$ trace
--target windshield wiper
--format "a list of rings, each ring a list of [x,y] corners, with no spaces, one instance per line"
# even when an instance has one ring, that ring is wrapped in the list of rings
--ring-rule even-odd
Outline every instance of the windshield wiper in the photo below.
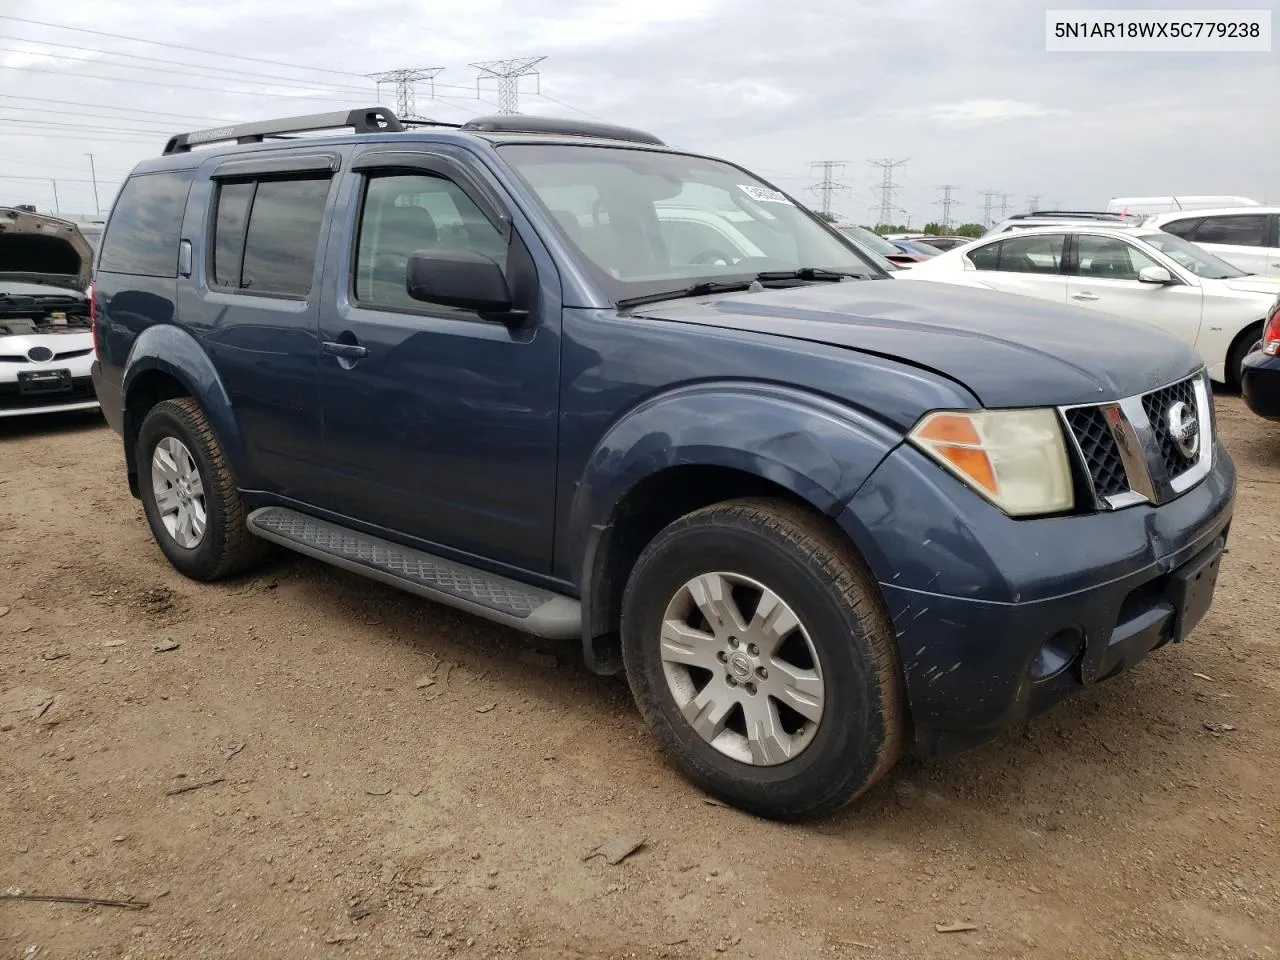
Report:
[[[865,275],[854,273],[838,271],[815,267],[803,267],[795,270],[785,271],[767,271],[756,274],[756,279],[765,282],[776,280],[788,280],[795,279],[809,281],[836,281],[846,278],[863,279]]]
[[[842,272],[813,267],[803,267],[795,270],[781,271],[765,271],[755,274],[753,278],[733,281],[702,281],[679,290],[621,299],[616,302],[618,307],[635,306],[670,299],[748,290],[756,283],[766,283],[791,280],[814,281],[838,281],[846,278],[865,279],[861,274]]]
[[[658,293],[622,299],[616,301],[618,307],[636,306],[664,300],[746,290],[750,288],[754,280],[723,281],[704,281],[693,284],[680,290]]]

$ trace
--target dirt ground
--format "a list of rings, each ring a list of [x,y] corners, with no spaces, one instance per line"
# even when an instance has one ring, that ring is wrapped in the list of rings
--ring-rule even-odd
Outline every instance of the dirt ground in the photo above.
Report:
[[[557,661],[513,633],[301,558],[286,556],[252,577],[212,587],[184,580],[164,562],[125,483],[118,439],[95,416],[0,425],[0,891],[145,900],[145,909],[0,900],[0,958],[408,957],[635,958],[1270,958],[1280,956],[1280,586],[1280,427],[1254,418],[1236,397],[1218,397],[1220,425],[1241,474],[1237,517],[1214,608],[1192,638],[988,746],[946,764],[903,763],[882,785],[835,819],[802,826],[775,825],[708,802],[660,760],[621,682],[591,676],[566,647]],[[616,866],[585,853],[619,835],[646,843]],[[961,923],[977,929],[943,934],[935,926]]]

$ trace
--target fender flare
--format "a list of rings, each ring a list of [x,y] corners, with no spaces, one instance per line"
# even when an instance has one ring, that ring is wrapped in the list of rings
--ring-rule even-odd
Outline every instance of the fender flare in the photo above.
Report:
[[[166,374],[178,381],[201,406],[235,475],[242,476],[241,470],[245,462],[243,438],[233,413],[228,393],[210,358],[197,339],[185,330],[171,324],[158,324],[147,328],[135,340],[126,363],[122,386],[122,418],[127,461],[131,475],[135,470],[133,442],[140,424],[130,412],[129,398],[132,387],[142,375],[154,371]]]
[[[639,484],[666,470],[690,465],[726,468],[776,484],[832,518],[837,518],[873,471],[902,440],[901,432],[867,413],[816,394],[752,381],[716,381],[687,386],[649,398],[616,421],[598,441],[577,484],[567,524],[568,569],[578,572],[583,617],[583,641],[587,662],[600,672],[614,672],[618,667],[596,649],[596,638],[608,632],[599,595],[608,566],[607,550],[620,506]],[[850,533],[855,549],[864,550],[856,534]]]

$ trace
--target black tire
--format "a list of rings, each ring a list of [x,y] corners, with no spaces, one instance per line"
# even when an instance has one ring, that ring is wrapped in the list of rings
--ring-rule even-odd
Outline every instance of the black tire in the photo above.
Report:
[[[213,581],[246,571],[261,562],[269,551],[269,544],[247,531],[245,506],[212,428],[197,402],[191,397],[162,401],[150,410],[142,423],[136,447],[136,461],[139,474],[139,490],[150,529],[159,547],[173,566],[187,577],[201,581]],[[176,438],[189,450],[196,465],[204,492],[206,521],[203,536],[194,548],[183,547],[170,533],[162,521],[152,482],[152,460],[157,444],[169,437]]]
[[[1261,340],[1263,331],[1263,323],[1259,322],[1246,329],[1238,338],[1232,347],[1228,355],[1225,374],[1228,385],[1234,389],[1240,389],[1242,372],[1244,360],[1252,351],[1253,346]]]
[[[694,783],[713,796],[755,815],[775,820],[798,820],[829,814],[862,794],[898,761],[906,739],[907,717],[891,623],[872,577],[843,536],[821,517],[782,501],[753,499],[727,502],[695,511],[669,525],[644,549],[629,578],[623,601],[621,636],[627,676],[637,704],[667,757]],[[712,571],[730,571],[764,584],[794,610],[816,651],[825,690],[823,714],[807,746],[782,763],[766,765],[735,760],[708,743],[683,716],[663,670],[659,639],[667,605],[689,579]]]

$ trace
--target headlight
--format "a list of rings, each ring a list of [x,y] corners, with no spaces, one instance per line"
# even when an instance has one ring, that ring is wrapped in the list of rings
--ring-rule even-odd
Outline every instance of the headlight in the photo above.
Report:
[[[1008,514],[1020,516],[1054,513],[1072,508],[1074,501],[1072,476],[1062,429],[1055,411],[1047,409],[975,411],[935,411],[922,418],[909,435],[909,440]]]

